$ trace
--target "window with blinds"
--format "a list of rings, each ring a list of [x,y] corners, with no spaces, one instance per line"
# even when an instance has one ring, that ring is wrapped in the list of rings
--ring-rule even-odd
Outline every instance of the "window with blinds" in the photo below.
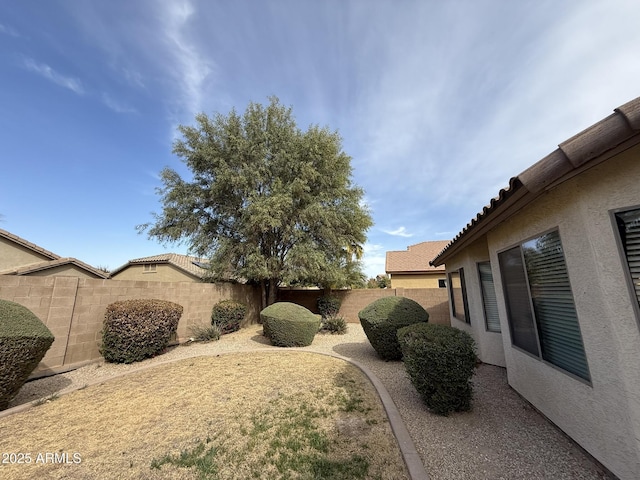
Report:
[[[478,269],[483,302],[483,306],[485,315],[486,331],[501,333],[501,330],[497,306],[497,302],[494,285],[490,262],[482,262],[478,264]]]
[[[640,209],[635,209],[629,211],[617,213],[615,216],[621,241],[623,248],[634,293],[639,306],[640,306]]]
[[[564,370],[586,380],[590,380],[589,371],[560,237],[558,231],[553,231],[499,254],[500,264],[507,303],[507,310],[514,344]]]

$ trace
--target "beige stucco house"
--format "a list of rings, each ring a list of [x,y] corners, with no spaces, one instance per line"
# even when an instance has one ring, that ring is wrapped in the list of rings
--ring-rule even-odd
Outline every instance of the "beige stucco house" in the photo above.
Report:
[[[111,272],[111,278],[115,280],[136,280],[170,282],[201,282],[206,278],[208,271],[208,260],[196,257],[172,253],[139,258],[131,260],[124,265]]]
[[[60,276],[69,276],[81,278],[107,278],[108,274],[77,259],[69,257],[63,258],[10,232],[0,229],[0,275]]]
[[[425,241],[408,247],[406,251],[386,251],[385,272],[390,275],[391,281],[391,288],[446,288],[446,278],[444,265],[432,266],[429,262],[450,242],[446,241]]]
[[[511,386],[620,479],[640,479],[640,97],[616,109],[613,114],[561,144],[556,150],[514,178],[431,263],[436,266],[445,264],[449,279],[451,324],[474,335],[481,361],[506,367]]]

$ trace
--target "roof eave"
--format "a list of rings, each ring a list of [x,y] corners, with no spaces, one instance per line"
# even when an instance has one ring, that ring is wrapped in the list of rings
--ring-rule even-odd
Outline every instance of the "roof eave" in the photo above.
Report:
[[[486,207],[429,263],[433,266],[438,266],[443,264],[460,250],[485,234],[497,225],[510,217],[544,193],[584,171],[597,165],[627,149],[640,143],[640,96],[613,111],[614,113],[559,145],[559,148],[511,180],[508,188],[500,190],[498,197],[491,200],[490,205]]]

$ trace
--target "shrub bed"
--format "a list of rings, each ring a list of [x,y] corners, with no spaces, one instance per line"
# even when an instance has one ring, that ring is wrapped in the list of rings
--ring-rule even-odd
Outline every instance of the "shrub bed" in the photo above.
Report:
[[[54,340],[52,333],[37,316],[24,306],[5,300],[0,300],[0,410],[6,409],[11,399],[15,396],[42,359]]]
[[[474,340],[468,333],[450,326],[421,323],[405,327],[398,331],[398,339],[402,349],[405,367],[412,383],[428,408],[438,415],[447,415],[453,411],[470,411],[473,391],[471,381],[476,361]]]
[[[317,299],[317,305],[318,311],[324,320],[325,319],[337,316],[341,306],[341,300],[335,295],[330,294],[321,296]]]
[[[347,323],[344,317],[336,315],[332,315],[326,318],[322,318],[321,323],[321,330],[333,334],[346,334],[347,330]]]
[[[107,362],[118,363],[133,363],[159,354],[167,347],[172,335],[176,332],[179,320],[183,311],[182,306],[172,302],[161,300],[153,299],[149,300],[127,300],[113,303],[107,306],[102,333],[102,342],[100,348],[100,352]]]
[[[428,322],[429,315],[423,307],[413,300],[403,297],[384,297],[373,302],[360,311],[358,315],[364,331],[369,341],[380,357],[386,360],[398,360],[402,358],[402,352],[397,337],[397,329],[416,323],[424,323]]]
[[[211,318],[212,325],[218,325],[221,334],[225,334],[234,332],[240,329],[241,323],[245,318],[247,311],[246,305],[232,300],[223,300],[213,306]]]
[[[263,324],[264,333],[274,346],[287,347],[294,347],[307,346],[311,344],[315,335],[319,331],[321,320],[320,315],[315,315],[305,308],[299,305],[288,302],[278,302],[267,307],[260,312],[260,317]]]

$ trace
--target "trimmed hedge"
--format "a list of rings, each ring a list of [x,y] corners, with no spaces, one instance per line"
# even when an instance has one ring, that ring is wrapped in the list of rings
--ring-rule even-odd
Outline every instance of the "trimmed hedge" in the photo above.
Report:
[[[100,352],[107,362],[118,363],[131,363],[160,354],[168,345],[172,335],[176,332],[179,320],[183,311],[182,306],[172,302],[161,300],[153,299],[149,300],[127,300],[113,303],[107,306],[102,333],[102,343],[100,347]]]
[[[416,323],[428,323],[429,315],[423,307],[413,300],[403,297],[390,296],[378,299],[360,311],[358,315],[365,334],[373,347],[381,358],[387,360],[401,360],[402,352],[397,339],[397,331],[401,328]]]
[[[405,367],[412,383],[428,408],[437,414],[445,416],[454,411],[467,411],[471,409],[473,390],[471,380],[476,362],[475,345],[473,338],[466,332],[450,326],[421,323],[402,328],[398,332],[398,339],[402,349]]]
[[[220,329],[220,334],[228,334],[239,330],[242,322],[246,316],[247,310],[247,306],[241,303],[231,300],[223,300],[213,306],[212,310],[211,319],[212,325],[216,324]]]
[[[24,306],[5,300],[0,300],[0,410],[6,409],[11,399],[15,396],[42,359],[54,340],[52,333],[37,316]]]
[[[320,315],[315,315],[307,309],[299,305],[288,302],[278,302],[267,307],[260,312],[260,317],[263,324],[264,335],[268,337],[274,346],[287,347],[294,347],[307,346],[311,344],[315,335],[319,331],[321,320]]]

